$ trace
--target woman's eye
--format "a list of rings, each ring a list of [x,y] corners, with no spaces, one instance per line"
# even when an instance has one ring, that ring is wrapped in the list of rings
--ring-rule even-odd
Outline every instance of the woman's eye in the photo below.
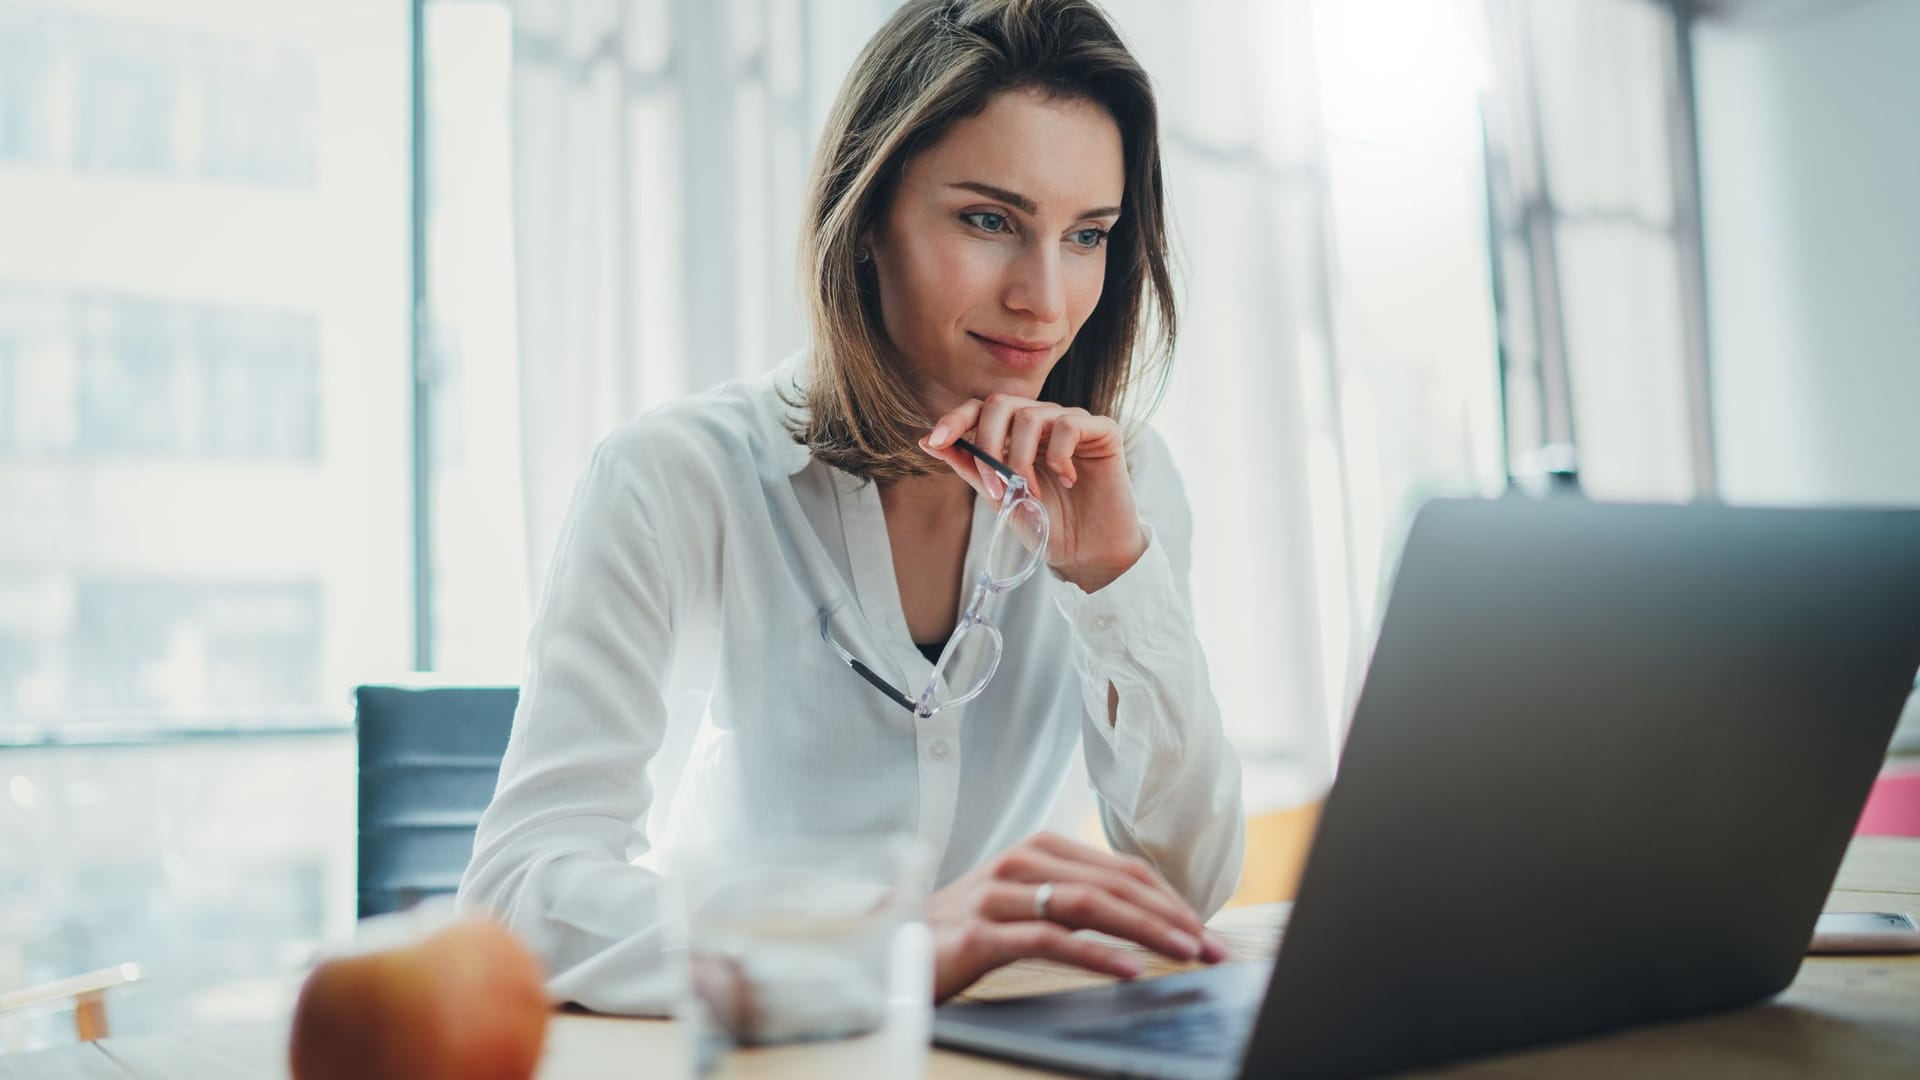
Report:
[[[1071,234],[1074,243],[1084,248],[1096,248],[1105,242],[1108,236],[1108,230],[1096,228],[1087,228]]]
[[[998,213],[990,212],[969,212],[961,215],[963,219],[968,221],[984,231],[995,233],[1007,231],[1005,227],[1008,223],[1006,216]]]

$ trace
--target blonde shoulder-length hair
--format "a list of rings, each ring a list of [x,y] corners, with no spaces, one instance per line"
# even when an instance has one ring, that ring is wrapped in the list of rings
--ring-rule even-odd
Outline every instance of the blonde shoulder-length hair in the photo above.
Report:
[[[1148,78],[1099,7],[1089,0],[906,0],[863,49],[833,105],[809,179],[799,257],[811,336],[805,407],[794,422],[793,436],[822,461],[876,481],[930,473],[938,464],[915,445],[929,423],[884,333],[873,264],[859,259],[860,238],[886,214],[907,162],[1002,91],[1025,88],[1102,105],[1121,129],[1125,170],[1122,212],[1109,237],[1105,282],[1100,300],[1043,385],[1042,399],[1121,419],[1122,404],[1143,400],[1150,407],[1163,390],[1176,332],[1174,291],[1169,262],[1156,106]]]

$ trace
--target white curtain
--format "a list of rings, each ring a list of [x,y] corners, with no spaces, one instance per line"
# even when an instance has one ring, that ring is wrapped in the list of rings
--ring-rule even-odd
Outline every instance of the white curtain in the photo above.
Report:
[[[1195,604],[1223,708],[1247,766],[1249,812],[1282,808],[1317,796],[1331,775],[1401,536],[1419,501],[1435,493],[1497,491],[1503,481],[1476,96],[1485,75],[1465,8],[1431,0],[1222,0],[1178,7],[1146,0],[1113,0],[1111,5],[1160,90],[1172,206],[1185,260],[1184,323],[1173,389],[1156,423],[1174,445],[1196,513]]]
[[[1419,494],[1496,486],[1500,474],[1478,141],[1454,138],[1476,90],[1457,44],[1433,63],[1430,23],[1459,36],[1449,8],[1424,0],[1113,0],[1108,7],[1157,85],[1182,282],[1182,335],[1171,387],[1155,422],[1175,450],[1196,516],[1195,605],[1227,723],[1247,765],[1249,811],[1278,810],[1319,796],[1328,781],[1398,531]],[[537,585],[567,498],[594,441],[626,416],[735,375],[765,369],[803,342],[792,276],[798,205],[813,140],[852,57],[893,5],[887,0],[514,0],[514,205],[528,551]],[[1369,118],[1400,101],[1426,110],[1416,131],[1368,129]],[[1403,18],[1402,52],[1385,56],[1354,36]]]
[[[1330,776],[1333,718],[1341,713],[1341,672],[1350,656],[1345,579],[1347,531],[1339,477],[1338,424],[1331,410],[1327,214],[1310,5],[1244,0],[1188,5],[1122,0],[1110,7],[1159,91],[1170,208],[1181,265],[1181,333],[1170,392],[1154,420],[1180,463],[1196,518],[1193,596],[1217,694],[1245,766],[1250,813],[1279,809],[1315,798]]]
[[[1583,489],[1605,498],[1680,500],[1713,493],[1712,434],[1707,405],[1704,285],[1696,258],[1698,211],[1675,22],[1668,5],[1640,0],[1485,0],[1492,24],[1491,51],[1498,76],[1488,103],[1507,297],[1510,416],[1519,472],[1528,472],[1527,449],[1545,442],[1574,444]]]
[[[536,589],[573,484],[596,441],[619,421],[687,393],[769,367],[802,340],[793,272],[797,215],[812,142],[839,78],[891,5],[879,0],[513,0],[512,129],[520,387],[528,547]]]

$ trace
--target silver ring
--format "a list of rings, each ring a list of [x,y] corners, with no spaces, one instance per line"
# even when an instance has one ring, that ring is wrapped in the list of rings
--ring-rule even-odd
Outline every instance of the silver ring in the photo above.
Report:
[[[1054,889],[1054,885],[1051,881],[1039,884],[1034,895],[1033,910],[1035,919],[1043,921],[1049,919],[1048,908]]]

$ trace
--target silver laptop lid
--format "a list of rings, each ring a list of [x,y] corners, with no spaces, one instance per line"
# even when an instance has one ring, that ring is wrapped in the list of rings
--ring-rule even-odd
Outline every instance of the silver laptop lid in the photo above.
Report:
[[[1339,1075],[1403,1068],[1744,1004],[1777,992],[1792,980],[1920,661],[1920,511],[1798,510],[1513,500],[1430,502],[1414,523],[1243,1075]]]

